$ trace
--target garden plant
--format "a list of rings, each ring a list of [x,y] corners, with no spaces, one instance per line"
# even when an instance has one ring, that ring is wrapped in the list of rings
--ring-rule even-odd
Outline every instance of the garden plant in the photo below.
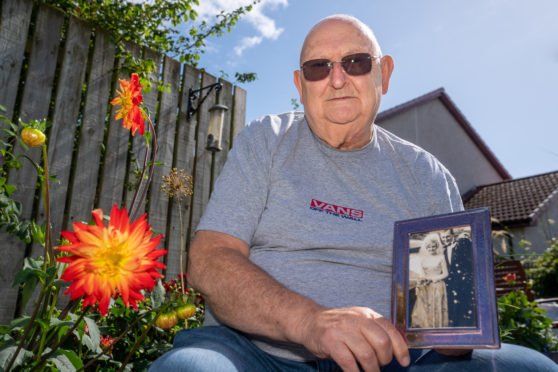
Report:
[[[146,370],[150,363],[164,352],[170,349],[175,332],[182,328],[200,326],[203,318],[203,302],[200,295],[185,286],[183,264],[180,279],[163,282],[160,271],[166,266],[159,260],[167,251],[158,247],[162,235],[154,236],[144,214],[135,218],[141,211],[146,190],[150,182],[157,152],[157,141],[151,120],[141,105],[143,99],[138,74],[132,74],[129,80],[121,79],[118,96],[110,103],[119,107],[115,119],[123,119],[123,135],[145,135],[147,149],[136,194],[128,208],[114,205],[108,217],[99,208],[92,211],[92,223],[74,222],[72,231],[63,231],[58,245],[50,232],[48,155],[44,121],[16,124],[3,117],[8,126],[5,131],[28,146],[43,146],[43,165],[32,163],[40,174],[47,221],[41,228],[33,222],[26,223],[17,219],[21,206],[10,197],[15,187],[6,184],[6,177],[0,178],[1,226],[23,240],[43,245],[43,253],[40,257],[26,258],[23,267],[14,278],[14,285],[22,286],[23,302],[34,301],[33,313],[16,318],[9,324],[0,326],[0,371]],[[171,172],[163,191],[171,198],[179,193],[181,201],[191,194],[191,184],[182,171],[179,178]],[[16,168],[25,166],[26,156],[14,157],[7,147],[3,147],[3,157],[9,166]],[[68,304],[60,310],[57,305],[64,283],[71,283],[64,293],[70,296]]]

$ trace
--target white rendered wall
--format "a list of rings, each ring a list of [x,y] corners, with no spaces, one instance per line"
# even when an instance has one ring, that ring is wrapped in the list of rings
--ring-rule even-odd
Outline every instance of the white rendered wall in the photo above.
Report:
[[[413,107],[379,123],[384,128],[402,138],[416,144],[433,154],[446,166],[456,179],[461,195],[477,186],[502,181],[503,179],[439,99],[435,99]]]

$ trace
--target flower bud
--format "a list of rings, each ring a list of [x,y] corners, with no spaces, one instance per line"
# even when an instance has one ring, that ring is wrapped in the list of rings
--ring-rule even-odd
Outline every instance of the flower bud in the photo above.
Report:
[[[195,305],[189,303],[188,304],[184,304],[184,305],[179,307],[176,312],[179,319],[186,319],[191,317],[196,314],[196,309]]]
[[[45,134],[41,131],[37,129],[31,128],[24,128],[21,132],[21,138],[23,139],[24,143],[31,147],[35,147],[40,146],[44,143],[46,138]]]
[[[171,312],[169,313],[164,313],[159,316],[156,321],[156,325],[160,328],[165,329],[169,329],[173,327],[177,324],[178,320],[177,314],[175,312]]]

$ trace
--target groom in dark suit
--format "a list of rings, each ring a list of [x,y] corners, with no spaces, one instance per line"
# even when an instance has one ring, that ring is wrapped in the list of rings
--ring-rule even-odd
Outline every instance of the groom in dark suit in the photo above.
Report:
[[[448,295],[448,315],[450,327],[472,327],[476,326],[474,282],[472,241],[466,237],[460,237],[456,240],[453,229],[441,233],[441,238],[445,248],[445,256],[449,274],[446,280],[446,284]]]

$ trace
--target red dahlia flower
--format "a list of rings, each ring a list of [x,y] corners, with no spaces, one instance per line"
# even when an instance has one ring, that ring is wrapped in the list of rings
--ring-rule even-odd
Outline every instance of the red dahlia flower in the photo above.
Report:
[[[156,249],[163,235],[152,238],[152,234],[144,214],[131,225],[125,207],[121,210],[114,204],[108,226],[104,224],[102,210],[96,209],[92,213],[96,225],[89,225],[82,223],[73,223],[74,232],[64,231],[60,234],[72,244],[60,246],[56,250],[70,253],[71,255],[57,258],[59,262],[70,263],[60,278],[66,281],[72,282],[65,294],[71,293],[71,300],[85,296],[83,306],[93,305],[99,302],[99,308],[102,315],[107,313],[111,297],[120,296],[127,307],[129,303],[137,309],[137,301],[141,301],[145,298],[139,291],[143,289],[154,289],[155,279],[163,276],[155,269],[163,269],[166,265],[156,260],[168,252],[163,249]]]

